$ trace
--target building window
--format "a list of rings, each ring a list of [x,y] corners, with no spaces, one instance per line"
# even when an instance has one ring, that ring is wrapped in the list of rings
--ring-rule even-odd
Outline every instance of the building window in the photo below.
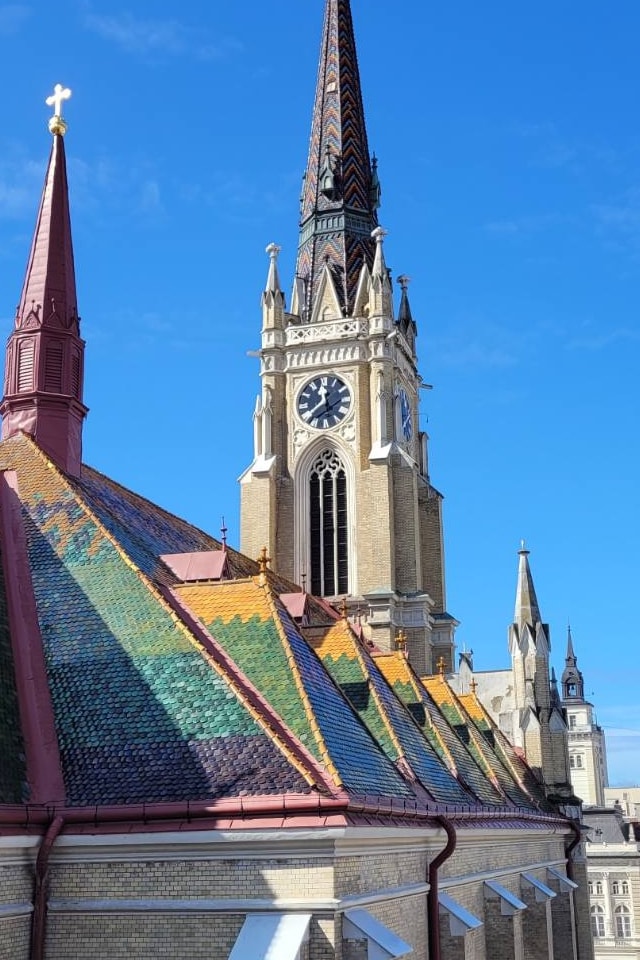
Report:
[[[569,725],[570,729],[575,729],[577,725],[577,716],[574,714],[570,714],[569,717]]]
[[[595,891],[596,895],[601,896],[603,893],[603,885],[601,881],[597,881],[595,885]]]
[[[604,911],[602,907],[598,906],[593,906],[590,911],[591,917],[591,929],[593,937],[602,938],[605,936],[605,932]]]
[[[318,596],[332,596],[348,593],[348,531],[346,470],[338,454],[332,450],[326,450],[315,460],[310,473],[309,486],[311,591]]]
[[[580,769],[584,768],[583,767],[583,755],[581,754],[576,754],[575,757],[575,768]]]
[[[620,893],[620,885],[619,881],[613,881],[612,884],[612,894],[615,895],[619,895]]]
[[[572,753],[569,758],[570,766],[571,770],[575,768],[575,757]]]
[[[624,906],[620,906],[615,909],[615,934],[617,938],[625,939],[631,937],[631,919],[629,909]]]
[[[594,891],[594,885],[592,881],[588,881],[588,889],[589,895],[593,895]]]
[[[628,895],[629,893],[629,885],[627,881],[622,881],[621,888],[622,895]]]

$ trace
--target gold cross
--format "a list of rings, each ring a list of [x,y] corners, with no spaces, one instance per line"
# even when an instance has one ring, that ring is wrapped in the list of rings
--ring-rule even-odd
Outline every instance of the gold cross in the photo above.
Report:
[[[341,616],[343,620],[348,620],[348,608],[346,598],[347,597],[343,597],[340,607]]]
[[[263,545],[258,561],[260,572],[262,574],[266,574],[271,559],[268,555],[267,547]]]
[[[405,634],[403,630],[400,630],[396,637],[395,644],[396,642],[396,649],[400,651],[405,651],[407,646],[407,639]]]
[[[52,134],[64,135],[67,129],[67,125],[62,116],[62,104],[64,100],[68,100],[71,96],[72,91],[68,88],[63,88],[62,84],[56,84],[54,88],[54,93],[46,99],[46,105],[54,107],[54,115],[49,121],[49,129]]]
[[[478,685],[476,680],[472,678],[470,685],[471,693],[475,696],[476,694]]]
[[[441,677],[444,677],[446,666],[446,662],[441,655],[436,664],[439,673]]]

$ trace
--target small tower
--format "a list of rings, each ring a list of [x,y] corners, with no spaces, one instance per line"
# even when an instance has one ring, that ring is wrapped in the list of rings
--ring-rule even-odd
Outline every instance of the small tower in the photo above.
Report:
[[[262,302],[261,391],[254,413],[254,459],[241,479],[241,549],[253,557],[266,543],[276,572],[310,587],[310,592],[340,602],[344,598],[349,611],[364,610],[363,629],[368,639],[384,650],[395,650],[395,637],[403,630],[412,665],[422,674],[432,672],[441,658],[449,672],[453,667],[455,619],[446,610],[441,496],[428,479],[427,434],[419,428],[419,396],[423,382],[417,367],[416,328],[408,301],[408,278],[402,277],[399,314],[394,313],[394,287],[386,260],[386,233],[377,220],[381,194],[377,160],[370,156],[351,11],[349,0],[325,0],[325,13],[308,159],[302,192],[297,261],[290,310],[286,312],[276,265],[277,249],[271,245],[268,280]]]
[[[543,623],[529,562],[529,553],[523,542],[519,555],[514,621],[509,630],[509,647],[512,660],[515,712],[513,723],[514,741],[523,748],[528,762],[544,782],[550,796],[569,799],[571,795],[569,780],[566,724],[550,673],[550,633],[548,624]]]
[[[572,786],[585,805],[594,806],[604,806],[604,789],[608,784],[606,746],[604,731],[597,722],[593,705],[584,698],[584,678],[577,665],[577,658],[574,651],[571,628],[569,625],[565,666],[561,680],[563,706],[566,712],[568,725],[569,769]]]
[[[82,427],[87,410],[83,403],[84,342],[80,337],[69,207],[64,138],[66,124],[61,115],[63,102],[71,92],[58,85],[47,103],[55,108],[49,124],[53,142],[22,293],[16,313],[14,329],[7,342],[4,393],[0,409],[2,417],[2,440],[22,432],[30,434],[42,449],[63,471],[79,477],[81,467]]]

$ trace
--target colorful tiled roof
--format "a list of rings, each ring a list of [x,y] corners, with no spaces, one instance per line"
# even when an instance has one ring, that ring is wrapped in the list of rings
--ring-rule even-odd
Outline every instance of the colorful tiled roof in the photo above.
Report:
[[[263,694],[302,743],[351,791],[410,797],[413,793],[356,717],[305,640],[301,636],[286,609],[272,594],[269,585],[253,579],[243,582],[176,587],[176,594],[199,618],[211,634],[220,643],[250,680]]]
[[[488,778],[460,738],[456,735],[424,685],[420,682],[407,660],[402,654],[396,653],[376,658],[377,663],[396,694],[405,705],[418,725],[447,765],[459,779],[481,802],[493,804],[504,804],[504,798]]]
[[[517,779],[504,765],[502,759],[490,746],[467,713],[461,700],[448,685],[444,677],[423,678],[425,686],[458,736],[467,746],[472,755],[485,774],[501,792],[515,804],[527,806],[532,804],[531,797],[524,792]]]
[[[214,798],[259,793],[308,792],[309,786],[242,701],[226,676],[215,666],[142,573],[115,542],[76,491],[27,438],[17,438],[0,445],[0,468],[17,470],[27,536],[28,559],[45,657],[68,803],[75,805],[125,803]]]
[[[377,663],[360,645],[346,621],[339,621],[323,638],[313,642],[325,665],[373,735],[383,747],[389,757],[395,761],[401,758],[406,761],[421,785],[435,800],[446,803],[469,803],[472,799],[454,778],[439,758],[430,743],[424,738],[411,717],[403,707],[378,669]]]

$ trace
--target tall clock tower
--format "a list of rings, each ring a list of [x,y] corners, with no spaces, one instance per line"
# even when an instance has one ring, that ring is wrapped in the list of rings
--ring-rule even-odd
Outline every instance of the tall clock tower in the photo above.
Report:
[[[351,12],[349,0],[327,0],[308,162],[303,185],[298,255],[290,311],[286,307],[278,270],[278,246],[268,246],[269,272],[262,299],[261,390],[254,412],[254,460],[241,479],[241,548],[255,557],[266,544],[274,569],[315,594],[333,599],[345,597],[351,617],[358,617],[366,635],[382,649],[392,649],[404,636],[411,659],[418,672],[432,672],[442,656],[447,669],[453,668],[455,619],[446,612],[441,496],[430,482],[426,434],[419,425],[419,391],[424,384],[417,368],[416,329],[409,302],[408,278],[400,277],[396,311],[391,276],[385,261],[385,233],[378,221],[381,191],[375,159],[369,153]]]

